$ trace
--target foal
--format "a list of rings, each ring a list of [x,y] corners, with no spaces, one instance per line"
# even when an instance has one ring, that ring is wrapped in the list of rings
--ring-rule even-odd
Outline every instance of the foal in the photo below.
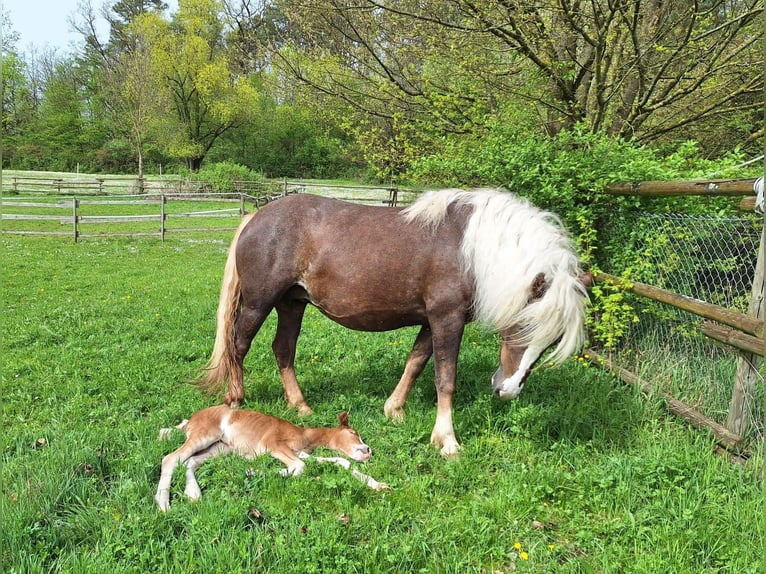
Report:
[[[193,472],[207,459],[229,453],[235,453],[249,459],[268,453],[286,465],[280,472],[284,477],[301,475],[305,468],[305,461],[316,447],[323,447],[337,451],[361,463],[372,456],[371,448],[363,442],[357,432],[348,425],[348,414],[344,412],[339,415],[339,426],[334,428],[317,428],[299,427],[285,420],[253,411],[234,409],[224,405],[199,410],[191,418],[180,423],[176,428],[183,430],[187,438],[182,446],[163,458],[160,479],[155,499],[163,512],[169,509],[169,492],[174,469],[179,463],[187,466],[185,494],[192,500],[200,500],[201,492]],[[375,490],[388,490],[388,486],[352,468],[354,476]],[[339,457],[313,457],[320,462],[332,462],[349,469],[350,461]],[[173,429],[161,429],[159,438],[165,438]]]

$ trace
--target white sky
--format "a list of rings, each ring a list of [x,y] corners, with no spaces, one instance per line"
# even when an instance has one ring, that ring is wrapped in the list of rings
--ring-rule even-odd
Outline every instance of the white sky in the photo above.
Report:
[[[17,49],[21,52],[26,52],[33,46],[39,51],[45,48],[54,48],[58,51],[65,52],[71,52],[71,46],[79,43],[83,40],[80,35],[72,31],[68,22],[78,11],[78,5],[85,0],[0,0],[3,12],[9,15],[12,30],[20,34],[20,38],[17,44]],[[96,12],[99,13],[101,6],[108,0],[91,0]],[[178,0],[165,0],[172,12],[177,10]],[[104,21],[103,35],[106,40],[107,28]]]

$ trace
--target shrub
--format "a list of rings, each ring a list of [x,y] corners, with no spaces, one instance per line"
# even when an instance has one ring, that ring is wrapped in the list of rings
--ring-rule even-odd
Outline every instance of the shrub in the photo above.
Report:
[[[228,161],[214,163],[203,166],[197,174],[190,174],[190,178],[196,181],[207,183],[212,187],[213,191],[220,192],[232,192],[236,190],[236,181],[251,181],[261,179],[261,175],[244,166]]]

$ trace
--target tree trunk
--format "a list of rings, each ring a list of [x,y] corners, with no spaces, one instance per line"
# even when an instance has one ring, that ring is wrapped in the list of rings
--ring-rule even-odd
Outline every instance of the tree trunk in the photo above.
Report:
[[[197,157],[187,158],[186,161],[187,167],[191,172],[196,173],[200,170],[201,165],[204,158],[204,157]]]

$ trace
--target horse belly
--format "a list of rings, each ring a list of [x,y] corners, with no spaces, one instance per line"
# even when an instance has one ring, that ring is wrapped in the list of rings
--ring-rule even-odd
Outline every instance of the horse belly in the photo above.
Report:
[[[407,326],[427,324],[427,319],[424,313],[420,313],[383,310],[356,310],[352,312],[343,313],[329,309],[320,305],[314,305],[326,316],[335,322],[349,329],[361,331],[372,331],[376,332],[393,330]]]

